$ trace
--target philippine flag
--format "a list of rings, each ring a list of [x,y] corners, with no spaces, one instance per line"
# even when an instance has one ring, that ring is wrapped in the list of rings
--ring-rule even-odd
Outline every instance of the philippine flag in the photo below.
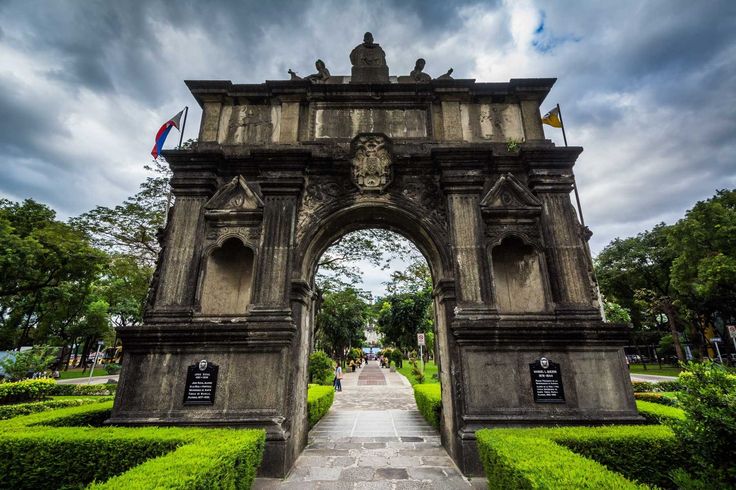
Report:
[[[180,120],[184,111],[184,109],[177,114],[161,126],[156,135],[155,139],[155,143],[151,153],[151,154],[155,160],[158,157],[162,149],[164,143],[172,127],[179,129]]]

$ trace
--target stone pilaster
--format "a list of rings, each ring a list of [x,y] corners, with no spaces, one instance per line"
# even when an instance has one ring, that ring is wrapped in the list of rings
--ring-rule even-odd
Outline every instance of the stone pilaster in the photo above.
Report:
[[[570,195],[574,181],[572,170],[574,157],[566,162],[562,159],[530,162],[529,173],[530,186],[542,203],[542,216],[546,255],[553,297],[558,312],[571,311],[589,311],[597,316],[596,300],[591,272],[590,257],[587,253],[581,225],[570,200]],[[567,151],[576,157],[580,149],[571,148]]]

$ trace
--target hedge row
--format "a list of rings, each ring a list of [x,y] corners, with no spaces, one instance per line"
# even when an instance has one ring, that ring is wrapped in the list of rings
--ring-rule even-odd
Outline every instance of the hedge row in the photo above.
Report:
[[[0,405],[37,401],[42,399],[51,394],[52,389],[55,387],[56,383],[53,379],[34,379],[15,382],[0,383]]]
[[[661,404],[638,400],[637,399],[636,404],[639,414],[643,416],[648,422],[658,424],[662,423],[662,424],[673,421],[685,420],[685,412],[678,408],[667,406]]]
[[[104,384],[87,385],[67,384],[57,384],[50,390],[49,395],[52,396],[105,396],[114,395],[118,385],[115,383],[106,383]]]
[[[476,432],[478,452],[486,473],[489,489],[561,489],[565,488],[586,489],[636,489],[649,487],[632,482],[621,475],[611,471],[601,464],[577,454],[542,435],[535,434],[524,429],[483,429]]]
[[[428,422],[428,423],[439,430],[441,414],[441,388],[440,384],[415,384],[413,387],[415,400],[419,411]]]
[[[28,415],[15,417],[7,420],[0,421],[0,434],[21,428],[39,426],[64,427],[89,426],[98,427],[102,426],[105,420],[109,417],[112,410],[113,402],[108,398],[92,404],[41,412]]]
[[[325,386],[310,384],[308,388],[307,401],[308,420],[309,428],[312,428],[327,412],[333,403],[334,397],[334,388],[331,386]]]
[[[669,406],[677,406],[677,401],[676,394],[671,393],[667,392],[663,393],[647,392],[635,392],[634,395],[637,400],[639,400],[651,402]]]
[[[0,420],[3,420],[19,416],[25,415],[62,408],[79,406],[111,400],[111,397],[99,397],[97,398],[80,398],[42,401],[38,402],[22,403],[11,405],[0,406]]]
[[[46,378],[14,382],[0,383],[0,405],[38,401],[42,400],[49,396],[82,396],[101,395],[105,396],[114,394],[117,387],[115,383],[91,385],[63,384],[58,384],[55,380]]]
[[[262,459],[265,441],[265,430],[235,430],[219,429],[208,434],[203,438],[191,444],[185,445],[166,455],[153,459],[103,483],[90,485],[88,489],[174,489],[201,490],[214,488],[221,489],[245,489],[250,488]]]
[[[538,434],[547,436],[556,443],[606,466],[609,470],[616,471],[631,480],[666,488],[672,485],[669,474],[677,468],[686,466],[687,460],[679,442],[670,428],[662,425],[652,426],[610,426],[594,428],[569,427],[538,431]]]
[[[111,401],[91,405],[74,407],[23,416],[0,422],[0,488],[45,488],[78,487],[97,481],[96,488],[125,488],[144,489],[167,488],[249,488],[262,458],[266,432],[258,430],[171,428],[62,427],[72,425],[81,425],[94,420],[101,421],[109,416],[112,405]]]
[[[682,387],[681,383],[676,380],[674,381],[666,381],[654,383],[649,382],[633,381],[632,384],[634,392],[664,392],[681,391]]]

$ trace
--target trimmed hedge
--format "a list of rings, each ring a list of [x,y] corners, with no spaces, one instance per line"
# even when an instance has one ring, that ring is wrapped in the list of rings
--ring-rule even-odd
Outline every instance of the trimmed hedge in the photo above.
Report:
[[[49,395],[57,383],[52,379],[42,378],[44,379],[34,379],[15,382],[0,383],[0,405],[37,401]]]
[[[0,434],[26,427],[31,428],[35,426],[67,427],[86,426],[101,427],[112,411],[113,401],[109,400],[91,404],[41,412],[28,415],[15,417],[4,421],[0,421]]]
[[[654,383],[650,382],[632,381],[632,384],[634,392],[664,392],[681,391],[682,387],[681,382],[677,381],[665,381]]]
[[[419,411],[428,422],[428,423],[439,430],[441,414],[441,388],[440,384],[417,384],[413,386],[415,400]]]
[[[676,394],[669,392],[658,393],[650,392],[646,392],[636,393],[635,391],[634,395],[636,400],[640,400],[670,406],[677,406],[677,401]]]
[[[174,428],[66,427],[61,426],[83,424],[92,420],[103,420],[109,416],[112,405],[110,401],[86,406],[73,407],[23,416],[0,422],[0,488],[32,489],[69,487],[76,488],[97,481],[95,488],[126,488],[143,489],[166,488],[249,488],[262,458],[266,432],[258,430]]]
[[[688,460],[672,430],[667,426],[657,425],[653,426],[611,426],[595,428],[568,427],[537,432],[546,435],[556,443],[606,466],[609,470],[616,471],[631,480],[666,488],[673,486],[669,475],[671,471],[687,465]]]
[[[684,420],[685,418],[685,412],[681,409],[651,402],[637,400],[636,405],[640,415],[646,418],[645,419],[651,423],[660,424],[665,424],[669,422]]]
[[[166,455],[153,459],[103,483],[89,485],[89,489],[172,489],[202,490],[209,489],[250,489],[263,456],[265,440],[265,430],[226,430],[218,429],[216,434],[211,433],[194,443],[185,445]]]
[[[53,396],[105,396],[114,395],[118,385],[115,383],[110,383],[91,385],[65,384],[57,384],[53,387],[52,387],[48,395]]]
[[[327,412],[331,406],[334,400],[334,388],[331,386],[323,386],[311,384],[308,387],[307,401],[308,421],[310,430]]]
[[[482,429],[476,433],[479,455],[486,473],[489,489],[564,489],[568,488],[583,489],[640,489],[649,487],[632,482],[621,475],[611,471],[601,464],[577,454],[541,434],[535,434],[533,429]]]
[[[111,397],[101,397],[99,398],[81,398],[58,400],[50,400],[37,402],[23,403],[12,405],[0,406],[0,420],[46,411],[62,408],[79,406],[106,401],[110,401]]]

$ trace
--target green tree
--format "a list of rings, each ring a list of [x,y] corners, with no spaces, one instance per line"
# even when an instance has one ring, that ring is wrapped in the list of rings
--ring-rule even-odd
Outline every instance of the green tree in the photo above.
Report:
[[[142,322],[142,312],[152,273],[152,267],[142,264],[134,258],[126,255],[116,255],[111,257],[97,285],[98,293],[109,305],[110,320],[117,327],[136,326]]]
[[[630,313],[633,326],[638,331],[647,330],[658,324],[657,316],[665,315],[670,334],[672,335],[677,355],[681,362],[685,360],[684,352],[680,343],[680,335],[679,331],[683,324],[680,311],[676,302],[676,294],[671,285],[670,270],[675,257],[668,243],[668,227],[662,223],[652,229],[630,238],[613,240],[596,258],[595,268],[602,294],[607,298],[627,309]]]
[[[58,334],[79,318],[85,297],[106,259],[105,254],[92,247],[84,233],[62,222],[56,221],[54,211],[30,199],[18,204],[7,200],[0,201],[0,256],[0,348],[15,348],[30,342],[43,343],[52,341],[51,337],[58,336],[63,341],[65,336]]]
[[[364,331],[369,305],[357,290],[350,288],[337,291],[328,291],[324,293],[320,310],[316,316],[316,322],[315,335],[318,346],[336,358],[343,359],[347,348],[352,347],[361,347],[365,340]]]
[[[69,221],[76,227],[90,234],[94,245],[112,255],[120,255],[136,258],[141,266],[154,268],[160,248],[157,237],[160,227],[164,226],[171,199],[169,191],[169,183],[171,172],[165,162],[157,159],[152,166],[144,166],[153,173],[140,185],[139,192],[125,200],[122,204],[112,207],[100,206]]]
[[[727,321],[736,320],[736,190],[720,190],[710,199],[699,202],[687,212],[685,217],[672,226],[668,235],[669,244],[675,256],[672,266],[672,285],[684,304],[696,314],[694,320],[708,319],[712,324],[717,317]]]
[[[409,259],[415,258],[419,254],[415,247],[407,240],[400,235],[388,230],[375,228],[356,231],[345,234],[333,243],[325,252],[319,260],[316,282],[321,289],[328,290],[344,289],[361,282],[362,275],[358,262],[363,261],[382,270],[386,270],[390,265],[391,260],[396,258]]]
[[[386,343],[391,344],[405,351],[417,349],[417,333],[432,331],[433,325],[431,314],[431,307],[432,299],[430,290],[424,289],[416,292],[408,292],[391,294],[380,300],[377,323],[378,329]]]

